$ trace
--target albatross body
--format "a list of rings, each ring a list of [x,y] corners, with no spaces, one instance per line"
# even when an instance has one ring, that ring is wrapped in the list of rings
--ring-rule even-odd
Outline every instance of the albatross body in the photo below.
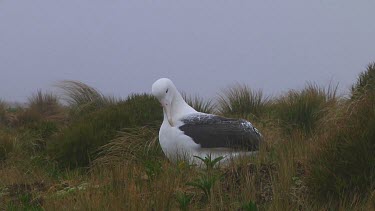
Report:
[[[259,150],[259,147],[262,137],[256,128],[248,121],[241,119],[235,119],[227,118],[216,115],[199,112],[194,109],[186,103],[170,79],[165,78],[161,78],[152,85],[152,93],[159,101],[163,108],[164,119],[159,132],[159,138],[160,144],[164,153],[170,160],[174,162],[180,159],[188,160],[190,162],[200,163],[200,161],[193,156],[205,157],[210,154],[213,159],[220,156],[224,156],[224,160],[241,155],[250,155]]]

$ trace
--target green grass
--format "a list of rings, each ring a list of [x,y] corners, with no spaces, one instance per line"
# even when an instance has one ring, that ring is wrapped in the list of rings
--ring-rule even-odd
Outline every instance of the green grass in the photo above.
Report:
[[[375,190],[375,157],[373,152],[375,149],[375,94],[374,90],[358,93],[357,90],[352,90],[355,97],[343,103],[330,114],[326,116],[326,120],[322,126],[321,134],[316,137],[319,144],[310,159],[310,174],[307,180],[314,199],[318,201],[325,199],[329,199],[338,206],[341,202],[340,201],[344,199],[350,202],[363,202]]]
[[[353,85],[351,90],[352,92],[352,98],[357,98],[355,97],[360,96],[362,95],[367,93],[365,92],[373,92],[375,89],[375,61],[374,63],[370,63],[367,67],[366,71],[362,72],[358,77],[357,82]]]
[[[194,97],[186,95],[185,93],[182,93],[182,96],[186,102],[196,110],[200,112],[209,113],[214,113],[216,112],[215,107],[215,105],[212,100],[206,100],[196,95]]]
[[[87,167],[97,154],[97,150],[102,146],[106,144],[116,136],[117,132],[123,128],[132,128],[147,125],[156,125],[162,118],[162,112],[158,103],[153,97],[144,94],[142,95],[132,95],[126,100],[84,115],[67,127],[53,139],[48,143],[48,150],[51,157],[55,158],[62,167],[68,167],[72,168],[77,167]]]
[[[43,121],[63,121],[64,117],[63,109],[56,96],[51,93],[43,93],[40,89],[37,93],[32,95],[28,100],[28,107],[22,110],[24,112],[20,112],[17,118],[18,118],[19,124],[23,125],[36,122]]]
[[[3,124],[7,123],[6,122],[6,111],[8,106],[7,105],[4,101],[0,99],[0,125]]]
[[[281,126],[290,134],[293,130],[297,129],[302,131],[307,134],[311,134],[316,127],[320,119],[325,115],[327,110],[337,102],[336,93],[337,87],[328,86],[328,88],[323,88],[318,86],[314,84],[308,83],[305,88],[299,91],[295,90],[290,91],[286,94],[276,99],[273,103],[273,114],[278,121]]]
[[[82,114],[88,113],[107,106],[115,104],[119,101],[113,97],[103,95],[101,92],[90,86],[81,82],[77,81],[66,80],[61,82],[56,86],[63,90],[64,94],[63,99],[69,104],[70,110],[70,114],[74,116],[79,116]]]
[[[8,157],[10,152],[12,152],[14,147],[13,144],[14,135],[6,131],[2,130],[0,130],[0,163]]]
[[[218,107],[219,113],[226,116],[230,116],[246,118],[257,119],[261,118],[267,111],[270,102],[268,97],[264,97],[262,90],[253,90],[249,88],[249,87],[245,85],[238,84],[223,90],[219,98],[218,103]]]

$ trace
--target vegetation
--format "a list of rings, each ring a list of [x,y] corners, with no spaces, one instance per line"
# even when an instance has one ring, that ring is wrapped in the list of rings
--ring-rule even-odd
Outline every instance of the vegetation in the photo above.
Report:
[[[300,91],[294,90],[289,91],[287,94],[278,98],[274,104],[274,114],[279,121],[281,125],[285,128],[288,133],[290,133],[296,129],[303,131],[308,134],[312,133],[320,119],[325,116],[327,110],[335,104],[337,99],[336,94],[337,86],[335,87],[330,86],[326,89],[318,86],[314,84],[308,83],[304,89]]]
[[[351,93],[351,99],[345,101],[338,107],[330,112],[325,119],[322,126],[321,133],[316,141],[320,144],[314,148],[315,153],[310,159],[310,178],[307,180],[311,190],[315,193],[313,197],[317,200],[321,200],[329,198],[336,203],[349,203],[362,202],[370,195],[374,193],[375,187],[375,156],[371,151],[375,150],[375,93],[373,75],[375,70],[373,64],[369,66],[366,72],[360,74],[359,78]]]
[[[58,84],[58,87],[64,91],[64,99],[69,105],[70,111],[72,115],[78,115],[87,113],[116,103],[117,101],[115,98],[104,95],[94,88],[89,86],[88,85],[78,81],[65,80]]]
[[[2,100],[0,98],[0,124],[4,123],[5,121],[5,116],[7,108],[7,107],[6,103]]]
[[[196,110],[200,112],[209,113],[214,113],[215,111],[215,106],[212,100],[205,100],[202,98],[198,96],[193,96],[195,97],[188,96],[184,93],[182,93],[182,95],[185,101]]]
[[[228,115],[238,117],[246,117],[254,119],[260,119],[267,110],[268,106],[270,103],[268,97],[264,97],[263,92],[260,90],[254,91],[256,90],[251,90],[248,86],[244,85],[237,84],[237,85],[228,88],[223,91],[218,100],[219,104],[219,112],[223,115]]]
[[[367,93],[365,92],[373,92],[375,88],[375,62],[374,62],[370,64],[369,64],[366,71],[362,72],[359,76],[357,81],[352,87],[352,98],[354,98],[357,96],[364,96],[362,95]]]
[[[84,115],[80,118],[72,123],[61,131],[55,138],[48,143],[48,149],[49,155],[58,161],[61,166],[70,168],[81,167],[87,167],[98,152],[98,148],[106,144],[116,136],[117,132],[123,128],[133,128],[146,125],[155,125],[162,120],[162,114],[157,101],[152,97],[146,94],[141,95],[132,95],[125,100],[113,105],[108,106],[91,113]]]
[[[199,157],[204,166],[200,168],[190,165],[182,160],[176,164],[168,162],[159,146],[158,133],[163,114],[158,102],[149,94],[134,94],[124,99],[114,99],[81,82],[65,81],[59,85],[63,90],[65,103],[61,103],[56,95],[39,91],[29,98],[27,107],[9,108],[5,102],[0,101],[0,210],[11,210],[219,210],[375,210],[375,93],[374,64],[370,64],[353,86],[348,98],[336,96],[336,87],[330,86],[323,88],[311,83],[301,90],[291,90],[280,96],[266,97],[259,91],[255,91],[244,85],[236,85],[225,89],[216,102],[197,97],[184,97],[190,105],[200,111],[247,119],[251,121],[262,133],[265,141],[256,157],[245,157],[234,160],[227,166],[218,165],[221,158]]]

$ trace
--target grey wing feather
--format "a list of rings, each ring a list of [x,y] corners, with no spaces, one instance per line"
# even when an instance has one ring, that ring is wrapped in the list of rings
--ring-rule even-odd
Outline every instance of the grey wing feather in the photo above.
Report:
[[[195,143],[200,144],[204,148],[233,148],[246,150],[251,151],[258,150],[260,142],[262,138],[261,134],[258,131],[251,123],[245,120],[241,119],[237,119],[225,118],[220,116],[207,114],[194,114],[182,119],[183,125],[178,128],[184,132],[184,133],[192,138]]]

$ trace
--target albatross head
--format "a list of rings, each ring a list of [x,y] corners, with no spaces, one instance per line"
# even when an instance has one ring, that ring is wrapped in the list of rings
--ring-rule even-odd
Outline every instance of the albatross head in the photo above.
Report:
[[[177,94],[177,90],[173,83],[170,79],[166,78],[161,78],[156,81],[152,86],[152,94],[158,99],[161,104],[163,108],[164,114],[167,118],[170,125],[173,126],[172,117],[172,111],[171,106],[176,94]]]

